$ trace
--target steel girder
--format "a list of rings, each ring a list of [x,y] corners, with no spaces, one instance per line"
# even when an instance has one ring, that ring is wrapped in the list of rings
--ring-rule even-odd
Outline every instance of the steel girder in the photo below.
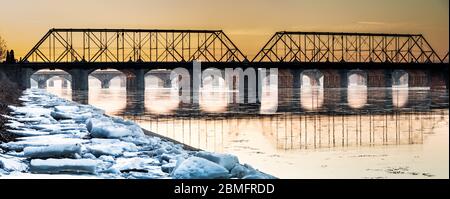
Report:
[[[348,33],[326,32],[276,32],[273,36],[256,56],[252,61],[255,62],[363,62],[378,62],[401,63],[442,63],[445,59],[441,59],[422,35],[406,34],[387,34],[365,33]]]
[[[241,62],[246,61],[246,57],[242,53],[227,36],[222,30],[155,30],[133,29],[51,29],[44,36],[26,55],[21,62],[41,62],[50,63],[73,62],[190,62],[196,60],[207,62]]]

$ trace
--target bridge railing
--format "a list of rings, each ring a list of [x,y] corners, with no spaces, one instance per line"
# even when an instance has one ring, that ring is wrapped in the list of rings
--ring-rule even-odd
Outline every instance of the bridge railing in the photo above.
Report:
[[[385,34],[363,33],[347,33],[325,32],[276,32],[273,36],[252,60],[254,62],[378,62],[401,63],[441,63],[445,61],[439,57],[435,51],[423,36],[418,34]]]
[[[72,62],[185,62],[190,62],[196,60],[207,62],[240,62],[246,59],[242,52],[234,44],[222,30],[154,30],[132,29],[51,29],[44,36],[26,55],[21,62],[44,62],[49,63]]]

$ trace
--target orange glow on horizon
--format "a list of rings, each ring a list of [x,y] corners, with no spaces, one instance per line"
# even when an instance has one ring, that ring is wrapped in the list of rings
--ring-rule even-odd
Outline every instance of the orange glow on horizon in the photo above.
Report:
[[[1,0],[2,9],[3,17],[0,18],[0,34],[7,42],[8,47],[15,50],[16,58],[23,57],[39,40],[51,28],[131,28],[154,29],[222,29],[230,38],[249,58],[253,58],[260,49],[276,31],[290,30],[297,31],[372,32],[401,33],[422,33],[441,57],[448,52],[449,34],[449,0],[393,0],[347,0],[343,1],[327,0],[249,0],[245,1],[231,0],[227,1],[211,0],[195,0],[191,1],[175,0],[132,0],[125,2],[118,0],[104,0],[92,1],[84,0],[72,1],[50,0],[17,0],[11,1]]]

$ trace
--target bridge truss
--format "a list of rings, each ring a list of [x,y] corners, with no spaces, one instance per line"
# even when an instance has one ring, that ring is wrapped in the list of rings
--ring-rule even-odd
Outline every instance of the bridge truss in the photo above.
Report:
[[[246,61],[246,57],[243,54],[234,44],[222,30],[154,30],[132,29],[51,29],[44,36],[26,55],[21,62],[39,62],[50,63],[73,62],[190,62],[196,60],[207,62],[239,62]]]
[[[441,59],[422,35],[404,34],[387,34],[365,33],[347,33],[325,32],[276,32],[273,36],[256,56],[252,61],[255,62],[378,62],[401,63],[442,63],[445,59]]]

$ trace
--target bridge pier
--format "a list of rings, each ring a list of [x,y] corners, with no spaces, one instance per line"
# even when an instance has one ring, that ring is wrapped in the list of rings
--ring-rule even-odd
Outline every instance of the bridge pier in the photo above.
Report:
[[[49,85],[47,86],[51,87],[54,87],[55,85],[54,80],[49,80]]]
[[[349,79],[348,73],[349,71],[344,69],[343,70],[339,70],[340,83],[340,87],[343,88],[347,88],[348,86],[348,77]]]
[[[72,84],[71,82],[72,91],[88,91],[89,83],[88,77],[89,75],[93,70],[81,69],[72,69],[65,71],[70,74],[72,78]]]
[[[107,74],[101,73],[100,73],[95,72],[90,75],[94,77],[97,79],[101,82],[101,88],[104,89],[109,88],[111,80],[117,76],[116,74],[111,74],[105,73]]]
[[[128,91],[127,89],[126,98],[126,110],[130,113],[134,115],[141,115],[145,113],[145,90],[140,90]]]
[[[79,90],[72,90],[72,101],[82,104],[88,104],[89,102],[89,98],[88,91],[86,90],[83,91]]]
[[[40,89],[44,89],[47,88],[47,79],[42,79],[37,81],[38,85],[39,90]]]
[[[101,80],[101,88],[105,89],[110,87],[110,79],[108,80],[109,79],[105,79]]]
[[[348,70],[343,69],[343,70],[338,71],[339,76],[340,80],[339,85],[340,83],[340,88],[346,88],[344,89],[340,89],[340,101],[343,103],[347,104],[348,102],[348,92],[347,94],[348,88]]]
[[[68,86],[68,80],[67,80],[63,78],[61,78],[62,84],[62,88],[67,88]]]
[[[393,79],[392,72],[394,71],[390,70],[384,70],[384,86],[387,87],[392,87],[393,83]]]
[[[385,72],[382,70],[374,70],[370,71],[367,71],[367,86],[368,88],[379,87],[385,87],[386,83],[386,81]]]
[[[294,110],[298,110],[300,106],[300,105],[298,102],[300,101],[301,83],[301,75],[303,70],[299,69],[292,69],[291,71],[293,78],[293,82],[292,94],[293,92],[292,98],[293,96],[292,102],[292,106]]]
[[[145,89],[145,74],[149,71],[146,69],[128,69],[124,70],[120,70],[126,75],[126,90],[129,91],[144,91]]]
[[[326,88],[337,88],[341,87],[341,78],[342,78],[338,71],[330,69],[325,69],[320,71],[324,74],[324,83],[323,87]]]

